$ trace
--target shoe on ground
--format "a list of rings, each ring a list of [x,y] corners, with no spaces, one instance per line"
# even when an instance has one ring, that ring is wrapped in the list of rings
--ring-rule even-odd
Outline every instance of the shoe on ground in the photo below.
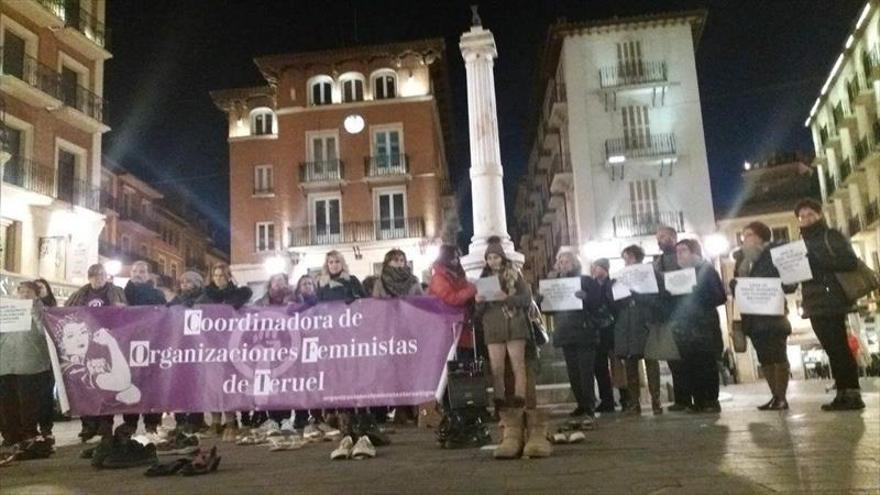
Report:
[[[341,460],[350,459],[354,445],[354,443],[351,436],[345,436],[340,442],[339,446],[331,452],[330,456],[331,460]]]
[[[687,410],[691,407],[690,405],[676,402],[665,409],[670,412],[682,412],[689,411]]]
[[[156,443],[156,451],[157,455],[186,455],[194,453],[199,450],[199,440],[197,436],[180,433],[172,439],[162,442]]]
[[[571,444],[584,442],[586,439],[586,435],[581,431],[575,431],[570,434],[567,439],[567,443]]]
[[[770,410],[776,400],[775,396],[769,400],[769,401],[762,405],[757,407],[758,410],[763,411]]]
[[[268,438],[270,444],[269,451],[274,452],[280,451],[295,450],[302,448],[306,443],[300,436],[285,436],[277,437]]]
[[[152,465],[158,462],[155,445],[150,445],[144,446],[137,442],[129,439],[129,440],[117,443],[113,446],[108,454],[103,460],[101,464],[101,468],[114,469],[121,469],[142,466]]]
[[[323,440],[323,432],[319,429],[315,423],[311,423],[305,426],[303,433],[303,436],[306,441],[313,442],[319,442]]]
[[[51,433],[47,433],[49,434],[43,434],[42,436],[46,442],[50,445],[54,446],[55,444],[55,438],[53,434]]]
[[[333,441],[341,437],[341,431],[323,422],[316,423],[316,428],[321,432],[323,439],[329,441]]]
[[[361,436],[351,451],[351,458],[358,460],[373,458],[376,456],[376,450],[369,438],[366,434],[365,436]]]
[[[865,408],[865,404],[861,397],[860,390],[857,389],[853,390],[845,390],[829,404],[822,405],[821,409],[826,412],[843,411],[861,410]]]
[[[239,430],[237,426],[233,424],[228,424],[223,428],[221,441],[226,442],[235,442],[239,435]]]
[[[296,428],[295,428],[292,420],[288,418],[283,420],[282,421],[279,427],[280,433],[285,436],[292,435],[296,433]]]
[[[564,444],[568,443],[568,435],[564,432],[560,431],[552,435],[549,439],[551,443],[558,444]]]
[[[579,429],[583,431],[590,431],[596,428],[595,418],[591,415],[587,415],[579,424]]]
[[[615,406],[613,402],[603,401],[596,407],[596,412],[603,413],[611,413],[615,412]]]
[[[587,412],[585,408],[579,406],[569,413],[569,417],[575,418],[583,416]]]
[[[271,419],[267,419],[257,428],[253,431],[262,434],[266,436],[281,436],[281,429],[278,423]]]

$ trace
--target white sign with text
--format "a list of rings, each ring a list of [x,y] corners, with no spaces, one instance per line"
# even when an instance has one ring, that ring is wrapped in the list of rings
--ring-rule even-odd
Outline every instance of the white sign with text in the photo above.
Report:
[[[805,281],[811,280],[813,277],[809,264],[807,256],[807,249],[803,239],[780,246],[771,249],[771,257],[773,262],[780,274],[782,283],[790,285]]]
[[[548,312],[578,310],[582,309],[583,305],[581,300],[575,296],[575,293],[581,290],[581,284],[580,277],[569,277],[571,278],[548,279],[539,281],[539,292],[543,297],[541,304],[541,311]]]
[[[785,298],[782,288],[782,281],[778,278],[736,278],[735,300],[741,314],[750,315],[784,315]]]

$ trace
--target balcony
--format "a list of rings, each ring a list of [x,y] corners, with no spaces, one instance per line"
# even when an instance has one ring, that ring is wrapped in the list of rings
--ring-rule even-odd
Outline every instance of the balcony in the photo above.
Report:
[[[150,213],[146,213],[141,210],[132,208],[125,208],[123,205],[119,204],[116,210],[118,212],[120,221],[125,221],[133,223],[153,232],[160,232],[160,226],[157,217]]]
[[[555,81],[551,79],[549,82],[543,108],[543,118],[548,122],[549,126],[558,128],[563,125],[567,117],[566,107],[567,99],[566,87],[564,83]]]
[[[844,184],[849,177],[852,173],[852,168],[851,159],[847,158],[840,163],[839,168],[839,184]]]
[[[59,117],[72,125],[82,128],[88,132],[106,132],[110,129],[105,123],[107,119],[107,102],[101,97],[80,85],[66,87],[62,85],[60,92],[61,100],[64,106],[59,113]]]
[[[376,155],[364,158],[364,176],[367,181],[373,183],[381,183],[405,181],[411,178],[408,156],[404,154],[394,154],[392,155]]]
[[[874,199],[867,204],[865,208],[865,224],[866,228],[872,227],[874,223],[880,220],[880,205],[878,199]]]
[[[646,62],[639,61],[630,63],[604,67],[599,69],[599,77],[600,89],[604,95],[606,111],[617,108],[617,94],[624,92],[649,92],[652,96],[652,105],[656,106],[665,104],[666,89],[669,85],[667,69],[665,62]]]
[[[855,145],[855,164],[856,168],[861,168],[863,165],[863,161],[867,159],[870,149],[867,135],[864,135]]]
[[[60,105],[60,74],[49,67],[42,64],[34,58],[27,55],[13,56],[0,45],[0,66],[2,70],[0,77],[3,91],[34,106],[41,107],[56,107]]]
[[[642,236],[652,236],[656,234],[658,228],[662,226],[668,226],[673,228],[678,232],[684,232],[684,227],[683,212],[660,212],[651,214],[615,216],[612,220],[614,237],[623,238]]]
[[[549,187],[550,193],[556,193],[563,194],[572,190],[573,186],[573,181],[572,170],[569,156],[556,155],[550,167],[551,182]]]
[[[826,171],[825,176],[826,200],[828,200],[834,193],[836,191],[837,185],[835,177]]]
[[[99,239],[99,255],[117,260],[124,264],[129,265],[137,261],[146,261],[150,266],[151,273],[159,273],[158,269],[159,265],[157,261],[147,256],[140,254],[135,251],[130,249],[126,250],[121,247],[123,246],[115,245],[108,241]]]
[[[304,189],[332,189],[341,187],[344,183],[344,164],[341,160],[333,159],[334,160],[313,161],[300,163],[299,172],[299,177],[300,187]]]
[[[46,166],[34,161],[18,157],[12,157],[2,168],[2,176],[3,182],[43,195],[67,202],[72,205],[99,211],[100,207],[100,190],[91,186],[88,182],[76,179],[64,179],[56,181],[56,169]]]
[[[857,234],[862,230],[862,225],[860,219],[858,215],[849,218],[847,223],[848,229],[848,233],[851,237]]]
[[[832,116],[835,128],[839,129],[840,127],[844,125],[846,120],[854,118],[854,116],[848,104],[841,99],[832,109]]]
[[[654,164],[677,159],[677,150],[675,134],[671,133],[651,134],[605,140],[606,165],[620,165],[634,163]]]
[[[311,225],[289,229],[290,247],[319,246],[342,244],[361,243],[409,238],[419,238],[425,236],[424,219],[419,217],[411,218],[394,218],[377,221],[349,222],[340,224],[332,224],[320,226]]]

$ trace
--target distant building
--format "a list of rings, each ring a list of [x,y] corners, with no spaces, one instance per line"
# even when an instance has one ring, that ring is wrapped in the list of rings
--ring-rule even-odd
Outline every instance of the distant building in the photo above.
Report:
[[[267,82],[263,86],[215,91],[210,94],[218,107],[227,114],[229,126],[231,237],[232,269],[238,281],[259,287],[268,277],[263,263],[296,276],[321,269],[327,251],[338,250],[344,254],[353,273],[360,277],[376,273],[388,249],[401,248],[409,257],[418,276],[428,269],[442,240],[453,241],[459,228],[455,200],[449,185],[448,162],[451,118],[444,42],[441,38],[400,43],[258,57],[254,60]]]
[[[670,225],[684,237],[699,237],[713,233],[715,228],[695,58],[695,52],[707,17],[703,10],[556,24],[549,29],[540,66],[541,106],[537,113],[527,173],[517,190],[515,238],[526,257],[526,266],[532,280],[546,277],[559,250],[579,251],[587,260],[604,257],[612,259],[612,269],[622,265],[619,252],[628,244],[640,244],[649,255],[659,253],[654,236],[659,225]]]
[[[808,198],[821,199],[818,175],[815,167],[811,165],[813,156],[802,153],[776,154],[764,160],[745,163],[742,174],[743,184],[742,192],[731,210],[717,221],[719,232],[726,236],[731,246],[737,248],[742,245],[742,231],[750,222],[759,221],[770,227],[773,242],[786,243],[800,238],[798,222],[793,209],[799,199]],[[797,346],[790,359],[795,376],[803,376],[803,360],[801,351],[813,348],[818,344],[808,320],[800,319],[800,294],[788,295],[789,319],[794,330],[788,346]],[[737,369],[740,381],[753,381],[759,377],[757,359],[750,347],[749,353],[737,354]],[[721,260],[721,274],[726,286],[735,276],[734,269],[735,263],[732,256]],[[731,328],[739,324],[740,317],[731,299],[728,304],[728,324]]]
[[[9,293],[20,280],[42,277],[48,279],[62,299],[80,284],[85,284],[87,267],[98,260],[98,236],[104,221],[100,206],[100,191],[102,134],[110,130],[106,123],[107,102],[103,98],[104,62],[112,56],[108,50],[104,0],[16,0],[0,2],[0,66],[0,111],[2,146],[0,153],[0,176],[0,294]]]

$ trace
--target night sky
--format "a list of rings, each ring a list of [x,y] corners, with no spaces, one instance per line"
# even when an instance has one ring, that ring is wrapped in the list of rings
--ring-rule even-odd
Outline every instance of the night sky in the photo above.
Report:
[[[470,2],[449,0],[432,2],[368,0],[317,1],[197,0],[110,0],[107,14],[113,57],[106,65],[105,96],[109,101],[111,131],[104,136],[104,154],[157,187],[189,198],[192,206],[215,225],[217,241],[222,248],[228,248],[228,153],[226,117],[213,106],[208,91],[264,83],[252,61],[255,56],[444,36],[452,87],[455,137],[450,170],[456,184],[465,231],[460,239],[466,243],[470,235],[466,93],[464,67],[457,45],[460,34],[470,27]],[[536,63],[549,24],[561,17],[574,21],[699,8],[709,9],[708,21],[696,55],[704,124],[716,211],[726,211],[737,197],[742,163],[776,151],[812,150],[810,134],[802,125],[865,0],[619,1],[516,1],[479,2],[483,25],[494,32],[499,53],[496,68],[497,97],[508,209],[512,204],[514,185],[525,169],[529,150]]]

